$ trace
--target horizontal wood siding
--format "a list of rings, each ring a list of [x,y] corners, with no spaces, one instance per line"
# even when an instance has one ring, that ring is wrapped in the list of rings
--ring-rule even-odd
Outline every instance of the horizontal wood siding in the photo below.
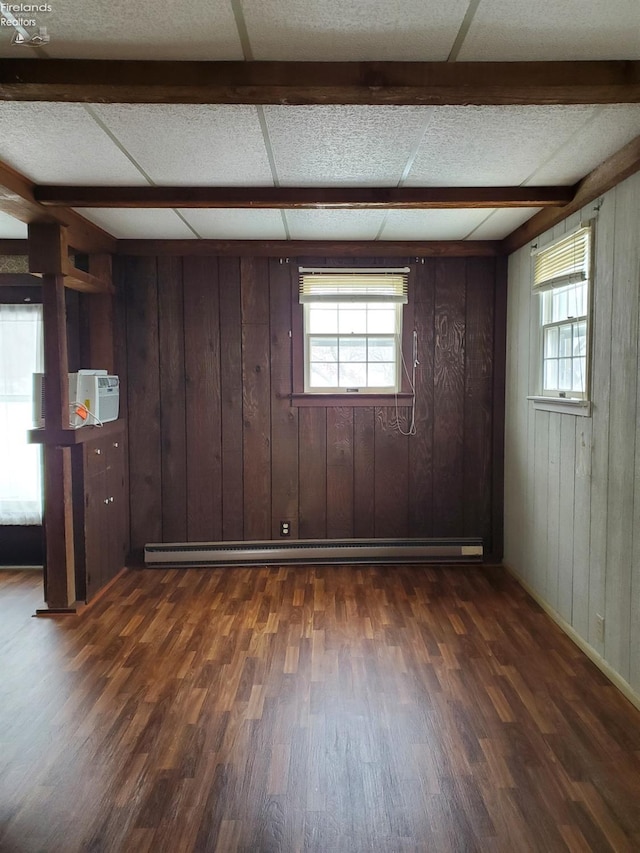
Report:
[[[502,512],[494,493],[496,424],[503,416],[494,406],[496,263],[493,258],[427,259],[413,266],[404,332],[409,373],[413,330],[418,332],[416,431],[409,436],[410,409],[405,406],[346,406],[294,407],[289,399],[297,366],[292,355],[301,316],[295,288],[298,259],[192,257],[125,259],[117,266],[127,294],[128,370],[131,441],[131,491],[133,547],[138,550],[148,541],[278,539],[282,521],[289,521],[292,538],[323,538],[441,536],[482,536],[487,551],[499,556],[501,543],[492,539],[496,511]],[[370,259],[371,265],[404,265],[412,258]],[[345,267],[356,262],[345,257]],[[319,266],[326,258],[312,259]]]
[[[526,396],[535,392],[536,363],[533,357],[538,309],[531,295],[531,258],[527,247],[510,257],[509,274],[505,462],[505,560],[630,686],[640,696],[640,402],[639,373],[640,247],[637,222],[640,211],[640,175],[635,175],[537,240],[540,245],[571,230],[582,221],[596,217],[591,382],[592,417],[535,411]],[[604,617],[604,634],[598,622]]]

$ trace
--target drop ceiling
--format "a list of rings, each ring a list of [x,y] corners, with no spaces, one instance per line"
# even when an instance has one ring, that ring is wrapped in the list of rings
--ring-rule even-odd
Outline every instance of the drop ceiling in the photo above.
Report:
[[[431,106],[57,103],[0,101],[0,159],[36,184],[85,186],[392,187],[570,186],[640,134],[640,104],[495,106]],[[186,0],[175,7],[146,0],[137,3],[57,0],[49,13],[38,13],[38,26],[46,26],[49,43],[36,49],[11,44],[12,27],[0,27],[0,56],[10,58],[65,58],[170,60],[405,61],[640,60],[640,2],[636,0],[565,0],[561,3],[487,0],[405,0],[401,2],[318,0]],[[76,211],[117,238],[261,240],[496,240],[506,236],[537,212],[537,208],[385,209],[131,209],[88,207]],[[0,213],[0,237],[26,237],[26,225]]]

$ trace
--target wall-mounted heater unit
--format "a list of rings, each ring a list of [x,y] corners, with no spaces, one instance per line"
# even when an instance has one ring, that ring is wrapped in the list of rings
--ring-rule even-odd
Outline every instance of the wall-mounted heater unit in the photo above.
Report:
[[[483,560],[483,542],[481,538],[465,538],[461,539],[382,539],[312,540],[225,542],[183,543],[151,543],[144,546],[145,564],[151,567],[175,567],[180,568],[213,566],[286,564],[417,563],[477,563]]]

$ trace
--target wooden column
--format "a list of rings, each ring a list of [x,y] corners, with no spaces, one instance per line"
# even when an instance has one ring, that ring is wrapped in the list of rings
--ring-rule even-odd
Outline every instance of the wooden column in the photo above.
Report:
[[[43,310],[45,373],[46,377],[45,400],[46,431],[69,429],[68,368],[64,270],[67,264],[67,249],[65,229],[57,224],[35,223],[29,226],[29,262],[31,271],[43,273]],[[44,519],[45,541],[45,599],[50,612],[75,611],[75,571],[73,537],[71,448],[44,443]]]
[[[97,369],[106,369],[110,374],[115,372],[114,345],[114,325],[113,321],[114,301],[112,293],[105,292],[97,294],[92,294],[88,301],[89,333],[89,346],[90,366]],[[89,272],[102,281],[111,284],[112,278],[112,259],[110,255],[90,255],[89,260]]]

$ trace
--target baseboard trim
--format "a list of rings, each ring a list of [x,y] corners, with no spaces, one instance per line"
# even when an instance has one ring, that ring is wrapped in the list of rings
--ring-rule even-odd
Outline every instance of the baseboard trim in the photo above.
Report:
[[[572,626],[550,605],[508,564],[503,562],[503,566],[509,573],[574,643],[600,670],[625,697],[631,703],[640,711],[640,694],[636,693],[628,682],[620,676],[592,646],[578,634]]]

